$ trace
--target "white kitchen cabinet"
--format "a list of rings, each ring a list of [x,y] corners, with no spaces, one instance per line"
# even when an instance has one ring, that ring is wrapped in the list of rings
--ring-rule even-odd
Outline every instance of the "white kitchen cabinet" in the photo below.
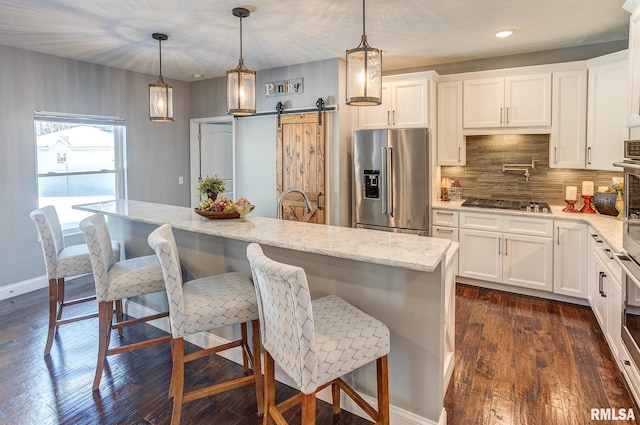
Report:
[[[589,244],[588,239],[588,226],[585,224],[574,222],[556,220],[554,223],[555,230],[554,253],[554,279],[553,293],[587,299],[588,286],[587,282],[588,276],[588,248]]]
[[[473,128],[526,127],[551,126],[551,73],[515,76],[463,81],[463,125],[464,129]]]
[[[396,128],[429,128],[429,79],[427,74],[405,74],[397,76],[383,77],[382,96],[382,104],[377,106],[359,107],[359,129]]]
[[[606,333],[607,325],[606,320],[608,316],[607,311],[607,293],[608,289],[607,270],[603,262],[599,256],[594,255],[593,260],[595,264],[595,280],[596,286],[595,288],[598,293],[594,297],[594,301],[592,305],[592,309],[604,334]]]
[[[549,168],[576,168],[581,169],[585,168],[586,148],[587,95],[587,69],[571,71],[553,72],[552,97],[552,125],[549,143],[550,150],[549,155]]]
[[[439,83],[437,87],[437,149],[438,165],[449,166],[462,166],[466,165],[466,154],[464,138],[462,131],[462,81],[457,82]]]
[[[587,61],[589,76],[587,126],[587,140],[586,169],[621,171],[618,167],[613,167],[613,162],[623,161],[624,156],[624,146],[623,141],[629,139],[629,131],[627,127],[628,65],[626,50]]]
[[[459,276],[547,291],[552,291],[553,257],[552,220],[519,216],[488,214],[460,213],[460,221],[459,238],[460,242],[459,261]]]

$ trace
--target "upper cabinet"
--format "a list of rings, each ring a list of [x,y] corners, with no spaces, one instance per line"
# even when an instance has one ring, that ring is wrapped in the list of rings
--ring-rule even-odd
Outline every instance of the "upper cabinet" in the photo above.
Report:
[[[552,117],[553,124],[551,130],[550,139],[549,168],[576,168],[581,169],[585,167],[586,144],[587,101],[587,69],[582,70],[555,72],[553,74]]]
[[[619,167],[613,167],[613,162],[624,160],[624,140],[629,139],[629,131],[627,127],[628,71],[627,51],[622,51],[587,61],[589,77],[587,124],[587,138],[586,169],[619,171]]]
[[[523,75],[475,80],[468,80],[463,82],[463,125],[464,129],[475,128],[529,127],[551,126],[551,73],[532,75]]]
[[[429,128],[429,84],[430,78],[428,73],[418,74],[407,74],[395,76],[383,77],[382,98],[382,104],[378,106],[359,107],[359,129],[399,128]]]
[[[464,138],[462,131],[462,82],[458,82],[439,83],[437,89],[437,149],[438,165],[453,166],[461,166],[466,164],[466,158]]]
[[[629,108],[627,112],[627,123],[628,127],[636,127],[640,126],[640,8],[633,4],[629,4],[629,7],[633,6],[635,8],[632,12],[630,20],[629,35],[629,61],[628,66],[630,76],[629,81],[630,86],[628,92],[627,104]],[[628,1],[625,4],[625,8],[629,11],[627,3],[632,3]]]

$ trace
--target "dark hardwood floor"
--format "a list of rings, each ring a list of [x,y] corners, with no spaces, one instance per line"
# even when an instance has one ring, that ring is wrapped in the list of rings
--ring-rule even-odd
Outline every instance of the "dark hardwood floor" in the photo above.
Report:
[[[582,425],[590,423],[590,409],[599,407],[632,408],[640,415],[628,392],[590,309],[586,307],[548,301],[458,284],[456,304],[456,368],[445,399],[449,425],[504,424]],[[49,357],[42,356],[47,326],[47,290],[40,290],[0,302],[0,424],[133,424],[169,424],[172,403],[167,397],[171,365],[169,345],[109,357],[100,392],[91,392],[97,347],[97,319],[61,326]],[[182,424],[260,424],[262,420],[255,415],[255,395],[250,386],[186,404],[182,416]],[[201,360],[188,369],[186,381],[192,385],[242,374],[241,366],[219,357]],[[334,418],[329,404],[318,402],[319,424],[361,425],[371,423],[346,412]],[[145,324],[137,330],[125,329],[125,339],[130,340],[162,335],[161,331]],[[68,286],[68,296],[89,292],[93,284],[89,279],[83,278]],[[292,389],[279,384],[277,398],[282,399],[293,393]],[[286,417],[293,423],[300,423],[299,409],[292,409]],[[630,424],[623,421],[599,421],[598,424]],[[95,306],[77,306],[74,311],[89,311]]]

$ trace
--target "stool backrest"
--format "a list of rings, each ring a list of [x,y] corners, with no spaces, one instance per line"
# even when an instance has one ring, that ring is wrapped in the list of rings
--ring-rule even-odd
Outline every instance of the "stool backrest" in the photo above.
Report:
[[[308,395],[317,388],[318,367],[316,355],[314,321],[309,290],[305,272],[302,268],[277,262],[265,256],[259,244],[252,243],[247,248],[247,255],[252,271],[258,306],[261,329],[262,344],[278,364],[296,383],[301,391]]]
[[[56,269],[58,261],[58,254],[65,248],[62,230],[55,207],[51,206],[46,206],[30,212],[30,218],[35,222],[39,235],[43,252],[48,278],[52,279],[57,277],[57,273]]]
[[[88,247],[94,278],[96,290],[96,296],[98,301],[106,300],[109,285],[108,272],[111,266],[115,263],[111,241],[106,221],[103,215],[99,214],[95,214],[82,220],[79,224],[79,226],[83,233]]]
[[[182,287],[183,283],[180,262],[177,247],[172,229],[169,224],[164,224],[152,232],[148,238],[148,243],[155,251],[161,266],[165,283],[169,306],[169,314],[172,334],[174,338],[178,338],[183,337],[185,333],[184,318],[184,299]]]

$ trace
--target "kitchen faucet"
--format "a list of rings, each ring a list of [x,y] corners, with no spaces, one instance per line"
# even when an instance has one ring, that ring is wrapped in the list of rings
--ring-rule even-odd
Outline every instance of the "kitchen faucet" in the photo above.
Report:
[[[290,189],[286,191],[281,194],[278,200],[277,207],[277,218],[282,220],[282,206],[284,198],[290,193],[295,192],[301,194],[303,198],[307,212],[308,213],[312,211],[312,206],[310,201],[305,192],[299,189]]]

